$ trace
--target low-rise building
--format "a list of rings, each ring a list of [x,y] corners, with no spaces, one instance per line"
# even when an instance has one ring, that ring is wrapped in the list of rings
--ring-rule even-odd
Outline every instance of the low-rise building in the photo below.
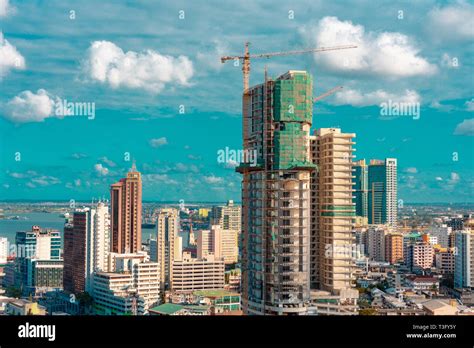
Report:
[[[240,294],[231,292],[224,290],[200,290],[193,293],[197,301],[201,304],[205,304],[211,307],[214,314],[223,313],[221,312],[240,311],[241,309],[241,298]]]
[[[429,276],[420,276],[412,275],[414,276],[410,276],[406,277],[405,284],[407,287],[413,289],[413,291],[432,291],[436,292],[439,291],[439,279],[435,277]]]
[[[193,315],[211,315],[210,306],[192,305],[185,305],[170,303],[166,303],[149,309],[149,314],[152,315],[170,316]]]
[[[16,299],[13,301],[8,302],[5,312],[8,315],[46,315],[46,309],[42,306],[35,302],[23,299]]]

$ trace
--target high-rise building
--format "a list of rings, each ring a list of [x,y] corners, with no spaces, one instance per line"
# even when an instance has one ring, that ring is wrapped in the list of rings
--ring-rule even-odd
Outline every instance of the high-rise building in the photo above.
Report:
[[[110,221],[108,207],[105,203],[99,202],[94,207],[78,209],[74,211],[72,225],[65,225],[64,241],[64,290],[71,293],[92,292],[93,284],[93,272],[104,271],[108,269],[108,256],[110,249]]]
[[[455,258],[454,281],[454,287],[459,289],[464,288],[474,288],[474,231],[471,230],[455,231]]]
[[[59,231],[48,229],[42,229],[38,226],[32,226],[32,231],[20,231],[16,233],[17,257],[25,257],[46,260],[56,260],[60,259],[61,245],[61,236]]]
[[[202,259],[212,255],[217,259],[221,259],[223,257],[222,252],[222,235],[223,231],[219,225],[212,225],[210,230],[202,230],[198,231],[197,248],[197,258]]]
[[[389,264],[394,264],[399,261],[404,261],[403,248],[403,235],[398,233],[389,233],[385,235],[385,261],[391,263]]]
[[[248,314],[306,314],[310,298],[309,270],[310,174],[316,167],[312,162],[310,156],[309,132],[312,122],[312,76],[304,71],[290,71],[274,80],[265,76],[265,82],[244,91],[243,120],[243,146],[247,159],[236,170],[243,174],[242,185],[242,303],[243,311]]]
[[[388,158],[384,161],[378,160],[371,160],[368,167],[368,224],[387,224],[395,227],[397,223],[397,160],[393,158]]]
[[[354,162],[354,192],[354,197],[355,202],[356,216],[361,217],[368,217],[368,167],[364,159]]]
[[[368,257],[372,260],[381,262],[385,261],[385,236],[387,233],[387,229],[383,226],[373,225],[369,225],[367,232],[367,251]]]
[[[141,236],[142,214],[142,186],[141,175],[137,170],[134,163],[127,175],[127,177],[112,185],[110,189],[111,201],[111,215],[110,220],[112,244],[111,251],[121,253],[133,253],[141,250]]]
[[[212,208],[212,225],[219,225],[221,229],[222,255],[226,264],[232,264],[238,262],[239,252],[239,239],[241,235],[241,207],[230,200],[225,206],[217,206]]]
[[[32,226],[32,231],[20,231],[16,233],[16,241],[17,253],[15,261],[15,270],[16,268],[15,281],[17,286],[22,288],[25,294],[35,293],[38,288],[42,288],[40,282],[47,284],[55,284],[51,287],[62,288],[62,283],[57,282],[53,279],[56,275],[55,271],[49,272],[40,272],[40,261],[51,261],[57,264],[62,268],[61,251],[61,236],[59,231],[47,229],[42,229],[38,226]],[[41,280],[35,277],[40,273],[49,278]]]
[[[443,225],[439,226],[432,226],[426,231],[428,232],[430,236],[437,237],[437,244],[439,244],[442,248],[446,248],[450,247],[450,236],[452,232],[452,228],[447,226],[448,225]]]
[[[411,271],[419,271],[428,269],[432,267],[434,260],[434,249],[429,243],[418,242],[413,244],[408,245],[406,249],[405,260],[407,265]]]
[[[176,257],[178,260],[182,255],[175,255],[175,249],[176,239],[178,238],[179,226],[179,213],[177,209],[173,208],[164,208],[160,210],[157,219],[157,238],[156,254],[151,255],[151,260],[159,263],[161,268],[160,273],[161,279],[161,283],[164,288],[169,288],[170,284],[172,269],[172,264]]]
[[[352,199],[353,195],[353,174],[352,174],[354,134],[341,132],[339,128],[323,128],[316,131],[315,135],[312,139],[312,149],[313,161],[317,164],[318,170],[312,174],[311,187],[311,287],[336,293],[352,287],[355,281],[353,273],[355,266],[354,254],[355,248],[355,238],[354,225],[355,211]]]
[[[0,264],[4,264],[7,263],[8,251],[9,248],[8,239],[4,237],[0,237]]]

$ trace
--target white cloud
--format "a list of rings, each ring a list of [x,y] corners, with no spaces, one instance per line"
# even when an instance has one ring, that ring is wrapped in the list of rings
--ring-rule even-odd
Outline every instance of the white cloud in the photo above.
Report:
[[[156,138],[150,139],[149,143],[152,147],[156,148],[168,144],[167,138],[166,137],[162,137],[160,138]]]
[[[474,111],[474,98],[472,98],[472,99],[465,102],[466,110],[469,111]]]
[[[37,122],[41,122],[50,117],[62,118],[68,115],[64,115],[55,112],[55,103],[60,101],[57,96],[53,96],[43,89],[39,89],[36,93],[26,90],[13,98],[5,104],[5,111],[3,116],[13,122],[18,123]]]
[[[0,0],[0,18],[3,17],[5,17],[10,14],[14,13],[15,10],[16,9],[9,4],[9,0]]]
[[[103,165],[99,163],[94,165],[94,168],[96,172],[99,176],[105,176],[109,173],[109,169],[103,166]]]
[[[222,69],[223,65],[221,62],[220,58],[229,52],[229,48],[228,44],[227,44],[222,41],[218,39],[213,39],[211,47],[205,47],[209,49],[204,52],[200,51],[196,54],[197,61],[203,65],[208,67],[214,70],[218,70]]]
[[[8,40],[5,39],[3,34],[0,30],[0,79],[7,75],[11,69],[18,69],[20,70],[25,68],[25,61],[24,57],[20,54],[14,46],[10,44]]]
[[[171,178],[166,174],[147,174],[142,176],[142,177],[145,182],[154,183],[162,183],[170,185],[177,185],[178,183],[177,181]]]
[[[114,167],[116,166],[115,162],[114,162],[106,157],[104,156],[105,157],[101,157],[98,159],[110,167]]]
[[[435,178],[436,181],[443,181],[443,178],[438,176],[438,177]]]
[[[451,172],[450,177],[448,181],[448,185],[455,185],[460,181],[460,177],[458,173],[454,172]]]
[[[155,51],[151,50],[147,50],[143,52],[137,52],[131,51],[125,52],[119,47],[113,43],[108,41],[95,41],[90,46],[87,53],[87,57],[83,63],[83,69],[89,78],[111,86],[113,88],[117,88],[124,87],[134,89],[142,89],[154,93],[158,93],[162,91],[167,84],[189,85],[189,80],[193,75],[193,65],[189,58],[185,56],[174,57],[162,55]]]
[[[418,173],[417,168],[413,167],[410,167],[406,168],[405,172],[407,173],[414,174]]]
[[[430,11],[428,15],[427,30],[438,39],[459,40],[468,40],[474,38],[474,27],[473,23],[474,19],[474,5],[464,2],[458,2],[457,4],[448,6],[441,8],[435,8]]]
[[[209,176],[204,176],[203,179],[206,183],[211,184],[219,184],[223,182],[223,179],[221,177],[217,177],[213,175]]]
[[[354,72],[364,74],[384,75],[391,77],[404,77],[434,74],[437,70],[436,66],[431,64],[425,59],[418,56],[419,50],[406,35],[395,32],[365,32],[364,26],[354,24],[350,21],[341,21],[336,17],[323,17],[316,27],[306,27],[301,30],[301,34],[313,45],[320,47],[353,44],[359,47],[340,51],[316,53],[314,58],[323,64],[328,69],[334,71]]]
[[[474,118],[470,119],[466,119],[462,122],[457,125],[454,131],[454,135],[459,135],[474,136]]]
[[[51,185],[58,184],[61,182],[58,178],[50,176],[44,176],[44,175],[39,177],[31,179],[31,182],[36,185],[43,186],[49,186]]]
[[[333,100],[333,104],[338,105],[350,105],[359,107],[373,105],[378,105],[383,102],[388,102],[390,99],[392,102],[405,103],[419,103],[421,99],[418,93],[413,90],[405,90],[404,94],[399,95],[387,92],[381,89],[367,93],[363,93],[358,90],[349,89],[345,89],[340,92],[336,93],[335,97]]]

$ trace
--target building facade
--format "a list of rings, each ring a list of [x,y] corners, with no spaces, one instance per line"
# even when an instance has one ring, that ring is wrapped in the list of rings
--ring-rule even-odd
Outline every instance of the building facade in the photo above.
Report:
[[[111,203],[111,214],[110,218],[111,234],[111,251],[121,253],[133,253],[141,250],[141,236],[142,214],[142,187],[141,174],[137,171],[135,163],[127,174],[127,177],[112,185],[110,189]]]
[[[355,233],[354,229],[355,209],[353,201],[353,147],[355,134],[343,133],[337,128],[324,128],[316,131],[315,137],[312,138],[312,157],[319,170],[312,173],[311,188],[311,282],[312,288],[337,293],[354,285],[355,279],[353,272],[355,268],[354,256],[355,242]]]
[[[264,83],[250,88],[243,93],[243,143],[244,153],[254,155],[254,161],[242,162],[236,170],[243,175],[242,184],[242,309],[247,314],[306,314],[310,298],[309,266],[310,228],[310,176],[315,167],[310,158],[309,132],[312,122],[312,76],[304,71],[290,71],[274,80],[265,76]]]
[[[454,282],[454,287],[459,289],[464,288],[474,288],[474,233],[470,230],[463,231],[455,231],[455,259]]]
[[[371,160],[368,167],[368,224],[387,224],[391,226],[397,226],[397,160],[394,158],[388,158],[383,161],[379,160]]]
[[[173,261],[172,268],[171,288],[174,293],[191,293],[198,290],[211,290],[224,289],[225,283],[225,265],[223,259],[215,259],[212,255],[202,259],[198,259],[185,257],[180,261]]]
[[[157,229],[156,246],[152,249],[157,251],[151,255],[151,260],[160,264],[161,270],[160,269],[161,283],[164,289],[168,289],[170,286],[172,275],[172,264],[175,259],[180,259],[179,251],[176,250],[178,245],[177,241],[179,229],[179,211],[174,208],[164,208],[159,211],[157,222]]]

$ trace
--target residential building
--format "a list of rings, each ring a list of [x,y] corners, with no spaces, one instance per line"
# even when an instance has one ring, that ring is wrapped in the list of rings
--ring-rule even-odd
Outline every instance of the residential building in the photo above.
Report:
[[[221,239],[222,247],[221,249],[222,255],[226,264],[232,264],[238,262],[239,252],[239,236],[241,236],[241,230],[242,226],[241,221],[241,207],[230,200],[225,206],[215,206],[212,210],[212,225],[219,225],[221,229]]]
[[[369,225],[367,232],[367,246],[368,256],[371,260],[380,261],[385,261],[385,236],[387,232],[386,228],[383,226],[373,225]]]
[[[235,169],[243,174],[242,185],[242,306],[245,314],[306,314],[310,296],[309,290],[310,204],[310,173],[316,169],[310,158],[309,133],[312,121],[312,76],[304,71],[290,71],[274,80],[265,76],[264,83],[245,90],[243,97],[243,154],[251,154],[255,160],[242,163]]]
[[[353,163],[354,168],[354,198],[356,213],[356,217],[368,218],[368,167],[365,160],[363,159],[356,161]]]
[[[121,254],[111,253],[109,256],[110,267],[108,272],[95,272],[93,279],[93,296],[96,307],[100,314],[147,314],[149,309],[159,303],[160,299],[160,268],[158,262],[147,262],[147,255],[142,253]]]
[[[336,293],[344,289],[349,289],[355,285],[355,277],[353,273],[355,266],[354,250],[355,246],[355,233],[354,229],[355,209],[352,199],[353,195],[353,147],[355,134],[343,133],[337,128],[323,128],[317,130],[311,140],[313,161],[319,169],[312,173],[311,186],[311,284],[312,288],[328,291]]]
[[[439,289],[439,279],[435,277],[429,276],[407,276],[405,280],[405,285],[409,288],[413,289],[413,291],[438,291]]]
[[[433,266],[434,256],[434,249],[430,244],[424,243],[419,242],[419,243],[408,245],[405,257],[405,261],[408,266],[412,271],[419,270],[425,270],[430,268]]]
[[[40,291],[46,287],[50,286],[54,288],[62,288],[62,281],[57,280],[58,272],[63,272],[58,269],[62,268],[61,251],[61,236],[59,231],[46,229],[42,229],[38,226],[33,226],[31,231],[23,231],[17,232],[16,237],[17,256],[15,260],[15,285],[23,289],[24,295],[35,294],[36,290]],[[42,263],[39,261],[50,261],[51,267],[46,267],[46,263]],[[58,266],[52,266],[53,263]],[[40,279],[37,275],[41,275]]]
[[[179,260],[182,256],[177,254],[175,245],[178,237],[179,227],[179,211],[174,208],[164,208],[160,210],[157,219],[157,239],[156,254],[151,254],[151,260],[160,264],[160,269],[161,283],[164,289],[168,289],[170,286],[172,275],[172,264],[175,259]]]
[[[454,282],[454,287],[459,289],[466,288],[474,288],[474,230],[457,231],[454,232],[455,236],[455,259]]]
[[[430,236],[437,237],[437,243],[435,244],[439,244],[442,248],[447,248],[451,246],[450,243],[450,236],[452,233],[452,228],[447,226],[448,225],[443,225],[439,226],[432,226],[426,231],[428,232]]]
[[[9,250],[9,246],[8,239],[5,237],[0,237],[0,264],[6,264]]]
[[[111,251],[119,253],[133,253],[141,250],[141,236],[142,214],[142,184],[141,175],[137,170],[134,163],[126,178],[122,178],[119,182],[112,184],[110,189],[111,201],[111,214],[110,218],[111,240]]]
[[[212,225],[210,230],[199,230],[197,238],[197,258],[201,259],[206,257],[210,255],[214,255],[214,257],[218,259],[223,257],[222,252],[222,245],[223,247],[222,237],[223,231],[219,225]]]
[[[448,274],[453,275],[454,273],[455,265],[455,261],[454,248],[442,248],[444,249],[435,250],[435,267],[440,270],[442,274]]]
[[[385,235],[385,261],[389,262],[390,264],[394,264],[399,261],[404,261],[403,249],[403,235],[398,233],[389,233]]]
[[[172,269],[171,288],[174,293],[191,293],[197,290],[213,290],[224,289],[225,283],[225,265],[223,259],[216,259],[211,255],[203,259],[195,259],[184,256],[181,261],[174,261],[172,265],[173,271]]]
[[[108,268],[108,255],[110,251],[110,219],[107,205],[103,202],[98,202],[91,208],[80,208],[73,212],[72,226],[67,224],[64,231],[65,240],[64,245],[64,290],[71,293],[77,294],[85,291],[92,292],[93,286],[93,273],[97,271],[106,271]]]

